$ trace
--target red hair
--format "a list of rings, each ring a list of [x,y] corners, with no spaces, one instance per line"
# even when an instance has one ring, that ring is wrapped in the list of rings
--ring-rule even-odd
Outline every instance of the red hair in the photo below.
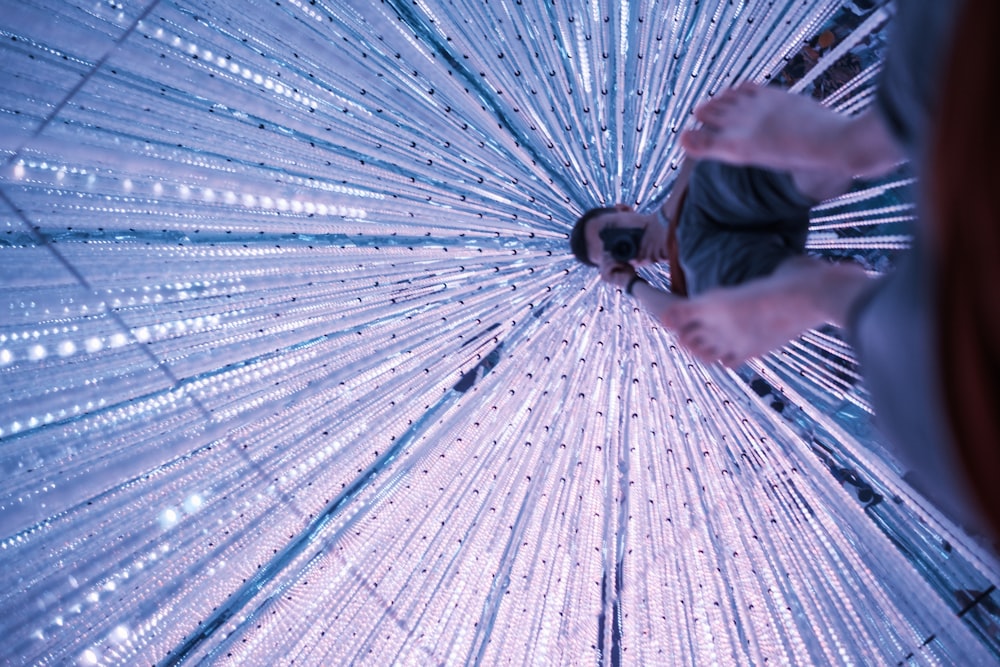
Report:
[[[973,491],[996,536],[1000,535],[1000,295],[992,291],[1000,288],[1000,118],[996,104],[1000,84],[994,47],[996,25],[1000,25],[1000,4],[995,0],[965,0],[952,40],[952,46],[941,87],[941,101],[935,117],[929,167],[929,249],[936,262],[939,362],[949,423]]]

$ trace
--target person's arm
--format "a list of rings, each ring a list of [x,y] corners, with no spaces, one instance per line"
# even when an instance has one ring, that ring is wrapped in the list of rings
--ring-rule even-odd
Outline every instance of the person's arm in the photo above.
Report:
[[[634,300],[645,310],[660,323],[669,328],[674,328],[673,308],[681,298],[677,296],[661,290],[653,286],[637,275],[632,265],[617,265],[610,270],[602,274],[602,278],[611,285],[620,289]]]
[[[677,303],[682,298],[654,287],[644,280],[640,278],[632,288],[632,295],[643,308],[660,323],[669,329],[673,329],[675,325],[673,314]]]

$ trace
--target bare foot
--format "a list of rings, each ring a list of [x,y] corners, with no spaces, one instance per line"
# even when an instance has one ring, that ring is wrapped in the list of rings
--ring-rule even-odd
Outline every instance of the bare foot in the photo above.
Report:
[[[837,265],[807,257],[799,257],[787,261],[771,276],[751,281],[739,286],[712,290],[674,309],[681,342],[704,361],[721,360],[726,366],[734,366],[779,347],[809,329],[827,322],[842,324],[852,303],[871,282],[860,267],[853,265]]]
[[[844,116],[807,97],[788,93],[780,89],[745,82],[699,105],[693,113],[701,126],[683,131],[680,141],[691,157],[716,160],[733,164],[750,165],[784,171],[812,170],[853,176],[872,177],[882,175],[893,169],[906,157],[879,115],[871,110],[854,117]]]
[[[754,165],[778,170],[807,169],[823,169],[831,167],[830,137],[843,131],[849,119],[819,104],[810,98],[788,93],[779,89],[746,82],[727,90],[698,106],[693,113],[702,126],[684,131],[681,136],[681,143],[691,157],[713,159],[734,164]]]

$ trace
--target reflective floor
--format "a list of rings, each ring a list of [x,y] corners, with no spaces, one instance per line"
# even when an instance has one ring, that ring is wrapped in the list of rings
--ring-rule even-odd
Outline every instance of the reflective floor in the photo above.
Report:
[[[106,1],[10,0],[0,13],[0,618],[2,662],[11,664],[514,665],[994,664],[1000,652],[997,565],[908,485],[879,437],[852,352],[836,329],[821,329],[735,371],[699,364],[662,328],[572,259],[566,234],[583,209],[623,201],[648,211],[668,193],[682,155],[676,140],[697,101],[740,80],[773,80],[851,114],[869,105],[891,11],[859,2],[573,2],[356,0]],[[809,249],[884,272],[908,244],[912,178],[903,171],[815,209]],[[656,284],[669,285],[666,269],[646,274]]]

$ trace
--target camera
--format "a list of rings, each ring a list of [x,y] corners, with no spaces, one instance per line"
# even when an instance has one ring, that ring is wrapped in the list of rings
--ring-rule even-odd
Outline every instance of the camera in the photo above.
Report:
[[[628,263],[637,256],[645,230],[641,228],[617,228],[609,227],[600,231],[599,236],[604,246],[605,251],[609,253],[614,261],[621,264]]]

